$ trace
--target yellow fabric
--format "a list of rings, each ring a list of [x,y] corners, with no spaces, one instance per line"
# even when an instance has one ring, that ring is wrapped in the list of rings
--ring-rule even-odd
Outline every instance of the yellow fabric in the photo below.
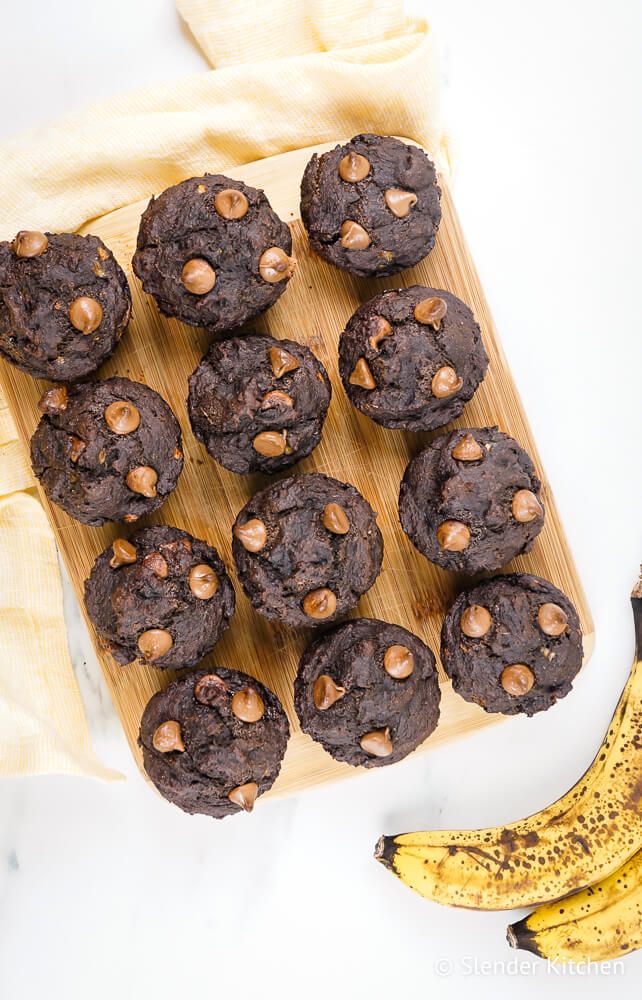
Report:
[[[262,5],[253,0],[177,0],[177,8],[215,69],[163,85],[106,100],[85,111],[68,115],[49,127],[24,133],[0,146],[0,217],[5,238],[23,228],[71,231],[87,221],[203,171],[233,171],[234,166],[285,151],[368,131],[404,135],[429,148],[442,174],[449,170],[449,147],[438,116],[436,56],[428,24],[406,17],[401,0],[272,0]],[[53,538],[38,500],[20,491],[31,483],[29,468],[3,402],[0,398],[0,775],[57,771],[111,777],[93,758],[80,698],[66,648],[60,584]]]

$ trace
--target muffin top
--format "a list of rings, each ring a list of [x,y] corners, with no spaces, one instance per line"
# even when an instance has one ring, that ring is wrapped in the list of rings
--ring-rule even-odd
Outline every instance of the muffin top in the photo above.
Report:
[[[540,496],[541,485],[529,456],[513,438],[492,427],[480,428],[462,428],[436,438],[408,464],[401,486],[399,500],[399,514],[402,527],[416,547],[431,561],[447,569],[471,574],[497,570],[518,555],[529,551],[543,526],[545,512]]]
[[[213,648],[227,628],[235,608],[235,594],[224,565],[215,548],[179,529],[165,525],[141,528],[129,539],[118,537],[96,560],[85,586],[85,600],[89,616],[114,658],[123,665],[139,660],[161,669],[178,669],[195,666]]]
[[[149,387],[125,378],[117,377],[70,387],[55,387],[45,392],[39,403],[43,416],[30,442],[33,471],[50,499],[77,520],[94,527],[108,521],[132,522],[158,508],[175,488],[183,466],[183,456],[180,429],[172,410],[161,396]]]
[[[151,698],[143,713],[139,738],[145,770],[161,795],[188,813],[199,813],[219,818],[252,809],[257,798],[271,787],[279,773],[289,734],[287,717],[276,695],[255,679],[241,672],[216,666],[211,669],[190,674],[174,682]]]
[[[270,307],[284,291],[294,269],[290,231],[272,209],[263,191],[224,176],[208,174],[186,180],[166,190],[157,198],[152,198],[141,219],[133,267],[145,290],[153,296],[162,312],[193,325],[204,326],[215,332],[233,329]]]
[[[388,428],[414,431],[431,430],[444,425],[459,415],[484,377],[488,363],[479,328],[469,307],[455,296],[444,290],[417,285],[405,289],[386,291],[363,304],[350,319],[339,343],[339,368],[344,387],[352,404],[371,419]]]
[[[373,619],[360,618],[343,623],[321,636],[303,653],[295,685],[295,707],[304,731],[321,743],[334,758],[351,764],[372,767],[390,764],[402,759],[428,737],[438,723],[440,692],[433,653],[419,638],[400,626]]]
[[[239,512],[233,530],[233,553],[241,583],[257,611],[269,619],[279,620],[293,626],[317,626],[333,620],[353,607],[374,582],[380,570],[383,553],[383,542],[373,510],[355,487],[318,473],[290,477],[268,487],[255,495]]]
[[[131,297],[126,277],[112,253],[98,237],[21,231],[12,242],[0,242],[0,352],[10,362],[34,377],[59,381],[73,381],[91,374],[112,354],[129,320],[131,309]]]
[[[351,141],[320,155],[314,154],[304,172],[301,189],[301,216],[307,230],[312,249],[329,262],[354,274],[365,276],[389,275],[420,262],[432,249],[441,217],[440,194],[434,164],[420,148],[391,137],[363,134],[354,137]]]
[[[578,614],[568,597],[550,582],[529,574],[509,574],[487,580],[459,595],[444,620],[441,646],[442,662],[458,694],[488,711],[511,715],[523,713],[530,716],[547,709],[571,690],[573,680],[582,665],[582,639]]]
[[[331,387],[325,368],[306,346],[289,340],[277,340],[268,336],[255,334],[231,338],[215,343],[190,378],[188,403],[190,419],[196,437],[204,443],[212,456],[226,468],[237,473],[261,472],[273,473],[289,467],[310,453],[319,442],[331,394]]]

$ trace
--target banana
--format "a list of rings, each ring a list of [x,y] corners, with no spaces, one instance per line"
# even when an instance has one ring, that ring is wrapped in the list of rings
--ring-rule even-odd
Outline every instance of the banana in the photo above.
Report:
[[[503,827],[460,831],[428,831],[381,837],[375,849],[375,858],[421,895],[450,906],[487,910],[500,910],[539,904],[558,899],[608,876],[626,862],[642,845],[642,575],[631,595],[636,631],[636,653],[631,672],[597,757],[579,782],[557,802],[528,818]]]
[[[629,862],[598,883],[564,899],[541,907],[519,922],[508,927],[507,938],[512,947],[530,951],[541,957],[562,962],[586,963],[606,961],[618,958],[642,946],[642,850],[637,852]]]

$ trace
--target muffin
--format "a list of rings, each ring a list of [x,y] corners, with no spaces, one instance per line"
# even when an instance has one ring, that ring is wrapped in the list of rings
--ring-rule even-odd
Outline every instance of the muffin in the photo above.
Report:
[[[423,742],[436,728],[439,717],[440,689],[432,651],[417,637],[400,626],[365,618],[348,621],[329,631],[307,648],[302,656],[295,684],[295,707],[303,730],[322,745],[335,759],[356,766],[374,767],[390,764],[402,759]]]
[[[438,437],[409,463],[400,487],[399,514],[402,528],[419,551],[427,558],[445,569],[471,574],[497,570],[515,557],[530,550],[544,523],[544,507],[540,498],[541,485],[529,456],[515,440],[494,427],[459,429]]]
[[[433,249],[441,217],[440,194],[434,164],[420,148],[386,136],[364,134],[356,136],[349,142],[320,155],[314,154],[305,169],[301,189],[301,215],[313,250],[330,263],[361,277],[391,275],[416,264]]]
[[[404,289],[387,291],[368,301],[353,314],[339,341],[339,370],[346,393],[354,406],[371,419],[388,428],[415,431],[434,430],[459,416],[483,379],[489,364],[479,327],[467,305],[447,291],[417,285]]]
[[[111,252],[98,237],[21,230],[12,242],[0,242],[0,353],[11,363],[36,378],[58,381],[73,381],[91,375],[112,354],[129,321],[131,310],[131,296],[126,277]]]
[[[287,340],[276,340],[268,336],[256,334],[232,338],[215,343],[190,378],[188,408],[193,431],[214,459],[230,471],[243,474],[252,472],[275,473],[291,466],[311,453],[319,442],[331,395],[331,386],[324,367],[306,346]]]
[[[570,600],[549,581],[527,574],[511,574],[490,579],[459,595],[444,620],[441,644],[442,661],[457,693],[487,711],[509,715],[521,713],[531,716],[547,709],[571,690],[572,683],[582,664],[582,639],[578,614]]]
[[[201,671],[184,676],[153,696],[146,706],[141,723],[139,743],[142,749],[145,771],[162,796],[187,813],[207,815],[218,819],[243,811],[251,811],[257,798],[271,787],[278,776],[289,736],[289,727],[286,715],[276,695],[253,678],[241,672],[216,666],[208,671]]]
[[[183,531],[169,526],[155,526],[140,529],[129,539],[117,538],[96,560],[85,586],[85,601],[88,614],[99,635],[115,660],[123,666],[137,660],[162,669],[177,669],[195,666],[212,650],[227,628],[235,608],[235,594],[224,565],[215,548]]]
[[[55,387],[44,393],[39,404],[43,415],[31,441],[31,457],[33,470],[49,499],[78,521],[97,527],[107,521],[133,522],[160,507],[175,488],[183,466],[180,427],[170,408],[158,393],[143,384],[117,377],[71,387]]]
[[[256,610],[266,618],[280,621],[292,626],[315,626],[332,621],[355,606],[361,596],[371,587],[380,571],[383,553],[383,542],[372,508],[353,486],[321,474],[314,473],[287,478],[257,493],[240,511],[233,528],[233,553],[240,582]]]
[[[145,290],[153,296],[161,312],[190,324],[208,327],[213,332],[226,331],[239,326],[272,306],[285,290],[294,268],[290,230],[272,209],[263,191],[224,176],[207,174],[186,180],[165,190],[158,198],[152,198],[141,219],[133,267]]]

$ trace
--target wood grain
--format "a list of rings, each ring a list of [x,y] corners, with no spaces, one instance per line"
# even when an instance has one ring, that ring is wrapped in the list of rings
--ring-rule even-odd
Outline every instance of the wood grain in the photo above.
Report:
[[[316,470],[355,484],[376,510],[386,546],[382,574],[353,614],[377,617],[400,624],[419,634],[437,654],[441,619],[463,580],[428,563],[416,552],[398,526],[397,492],[406,463],[430,437],[382,429],[350,407],[337,374],[337,343],[340,332],[356,307],[382,289],[421,283],[451,290],[469,304],[480,324],[490,361],[488,376],[456,425],[496,425],[516,437],[532,456],[542,481],[547,514],[545,526],[530,555],[516,559],[506,569],[533,572],[550,580],[568,594],[578,608],[585,638],[585,660],[593,649],[593,623],[558,516],[557,509],[448,192],[443,184],[443,217],[435,249],[426,261],[398,276],[384,280],[354,279],[310,254],[305,233],[298,216],[299,181],[311,153],[331,148],[326,145],[283,154],[236,169],[233,176],[265,190],[276,212],[291,225],[298,268],[286,292],[268,314],[253,324],[255,329],[308,344],[322,360],[331,377],[334,393],[321,445],[297,467],[302,472]],[[145,382],[160,392],[175,411],[183,429],[186,464],[176,492],[147,523],[172,523],[214,544],[231,568],[231,526],[238,510],[268,477],[233,475],[215,464],[191,434],[186,411],[187,379],[209,344],[205,332],[162,317],[132,274],[130,264],[143,203],[137,203],[90,222],[83,231],[103,237],[129,275],[134,303],[132,323],[114,356],[100,371],[103,378],[116,374]],[[336,762],[299,730],[293,708],[292,686],[300,654],[311,634],[268,623],[255,613],[237,584],[237,613],[227,634],[205,663],[238,668],[258,677],[280,695],[294,729],[280,777],[269,794],[282,794],[360,771]],[[141,714],[148,698],[174,676],[141,664],[122,669],[103,651],[89,623],[110,692],[135,756],[141,762],[136,742]],[[96,556],[123,529],[113,525],[94,530],[77,523],[42,497],[81,605],[84,581]],[[37,402],[45,386],[2,362],[0,376],[25,447],[38,421]],[[438,729],[420,751],[498,720],[456,696],[442,673],[442,716]]]

